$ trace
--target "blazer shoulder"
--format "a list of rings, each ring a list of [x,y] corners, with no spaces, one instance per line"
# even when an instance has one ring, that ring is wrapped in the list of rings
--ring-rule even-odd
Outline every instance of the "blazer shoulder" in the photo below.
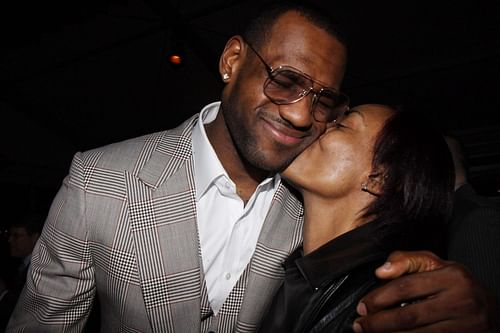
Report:
[[[199,115],[196,114],[177,127],[172,129],[157,132],[117,142],[83,152],[78,152],[74,155],[69,174],[69,178],[78,183],[82,182],[82,185],[88,182],[90,175],[97,172],[112,176],[114,174],[122,174],[126,172],[137,175],[139,172],[157,151],[167,152],[190,150],[192,129]]]
[[[144,162],[148,160],[154,152],[160,149],[168,149],[171,145],[173,150],[181,145],[190,144],[190,138],[193,126],[199,114],[196,114],[177,127],[175,128],[148,134],[118,142],[76,154],[82,161],[83,165],[88,166],[93,166],[111,170],[120,171],[126,170],[131,172],[137,167],[141,160]]]

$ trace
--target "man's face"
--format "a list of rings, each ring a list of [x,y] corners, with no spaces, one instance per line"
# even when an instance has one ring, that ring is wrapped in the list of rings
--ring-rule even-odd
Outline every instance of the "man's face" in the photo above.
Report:
[[[276,172],[287,166],[295,157],[315,140],[325,131],[326,124],[316,121],[311,113],[312,94],[293,104],[283,105],[274,104],[263,92],[263,86],[268,76],[264,65],[246,45],[245,53],[238,69],[232,73],[231,79],[224,91],[222,99],[222,111],[229,132],[237,151],[244,163],[261,170]],[[283,15],[274,25],[270,38],[258,51],[268,65],[274,68],[281,66],[292,66],[328,87],[339,90],[345,67],[346,52],[344,46],[336,39],[294,12],[290,12]],[[314,85],[314,89],[318,90],[323,87]]]
[[[9,231],[9,236],[8,240],[9,246],[9,252],[12,257],[17,258],[22,258],[30,255],[34,247],[39,235],[37,234],[31,234],[23,227],[18,227],[12,226]]]

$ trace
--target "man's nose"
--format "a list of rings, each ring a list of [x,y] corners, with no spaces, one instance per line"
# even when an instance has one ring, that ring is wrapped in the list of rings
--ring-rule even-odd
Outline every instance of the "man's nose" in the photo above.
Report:
[[[281,117],[286,120],[296,128],[308,128],[313,124],[314,120],[312,112],[312,108],[314,101],[314,93],[305,92],[305,96],[301,99],[295,103],[279,105],[279,109]]]

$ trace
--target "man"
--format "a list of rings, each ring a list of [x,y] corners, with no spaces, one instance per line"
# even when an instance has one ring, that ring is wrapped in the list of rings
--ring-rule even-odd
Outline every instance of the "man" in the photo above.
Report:
[[[82,328],[96,290],[99,295],[102,317],[101,328],[102,332],[251,332],[256,330],[263,314],[283,276],[282,262],[301,242],[302,206],[276,174],[325,130],[326,122],[332,121],[344,101],[338,90],[345,70],[346,51],[336,32],[321,14],[299,7],[295,9],[276,7],[251,26],[243,37],[235,36],[228,41],[220,59],[220,73],[225,84],[221,104],[211,104],[176,129],[151,135],[80,154],[76,154],[69,175],[55,199],[33,261],[30,280],[12,318],[8,331],[77,331]],[[366,315],[355,327],[383,333],[386,329],[432,325],[459,332],[460,320],[468,320],[467,328],[479,332],[487,330],[482,301],[487,297],[457,265],[443,263],[443,269],[407,277],[403,281],[417,286],[401,291],[395,283],[365,299],[358,311]],[[409,299],[429,296],[454,303],[453,308],[447,307],[430,310],[423,301],[400,310],[388,309]],[[394,268],[381,273],[393,276],[421,267],[403,267],[409,263],[426,264],[425,260],[398,259],[396,254],[392,259]],[[421,282],[436,278],[439,291]],[[471,299],[466,306],[455,302],[464,298]],[[452,286],[447,279],[456,277],[457,281]],[[433,265],[441,264],[424,256]],[[450,313],[461,316],[451,320]]]
[[[20,216],[11,223],[8,230],[8,237],[7,239],[9,255],[11,259],[10,270],[13,271],[9,275],[9,289],[18,293],[21,291],[25,282],[27,271],[31,261],[32,252],[37,241],[41,233],[43,226],[43,216],[36,213],[26,213]]]
[[[10,225],[9,230],[8,242],[9,248],[9,255],[13,258],[20,260],[18,269],[20,278],[24,281],[26,272],[31,260],[31,255],[34,247],[40,235],[43,225],[43,218],[36,214],[26,214],[26,215],[15,221]]]
[[[43,225],[43,218],[39,214],[33,213],[26,213],[13,221],[9,227],[8,238],[7,238],[9,254],[11,260],[2,261],[2,271],[0,275],[0,332],[4,331],[12,311],[16,303],[20,293],[25,283],[27,271],[30,264],[32,251],[40,235]]]
[[[446,140],[452,154],[455,170],[455,191],[453,216],[449,226],[448,259],[456,260],[466,265],[477,278],[495,293],[497,302],[500,302],[500,268],[497,264],[500,260],[500,249],[498,245],[500,238],[500,207],[488,199],[477,194],[474,189],[468,182],[466,160],[460,142],[449,135]]]

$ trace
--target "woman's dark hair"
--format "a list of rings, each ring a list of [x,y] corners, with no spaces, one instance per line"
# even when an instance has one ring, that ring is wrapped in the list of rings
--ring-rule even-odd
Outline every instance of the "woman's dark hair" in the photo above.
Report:
[[[444,229],[451,214],[454,183],[454,170],[452,158],[442,134],[423,115],[399,110],[395,110],[394,115],[387,120],[377,138],[374,148],[374,155],[372,163],[373,170],[383,170],[383,179],[381,193],[365,211],[365,216],[375,216],[375,221],[378,225],[377,232],[377,237],[381,237],[381,244],[404,250],[429,249],[442,254],[445,245],[444,234]]]
[[[265,7],[261,7],[257,12],[247,23],[242,34],[245,39],[252,44],[255,48],[259,48],[266,43],[269,37],[273,26],[278,19],[284,14],[291,11],[295,11],[316,26],[324,30],[345,45],[345,38],[338,28],[333,17],[329,15],[327,11],[318,6],[311,3],[300,2],[300,4],[290,1],[277,1],[271,4],[267,3]]]

